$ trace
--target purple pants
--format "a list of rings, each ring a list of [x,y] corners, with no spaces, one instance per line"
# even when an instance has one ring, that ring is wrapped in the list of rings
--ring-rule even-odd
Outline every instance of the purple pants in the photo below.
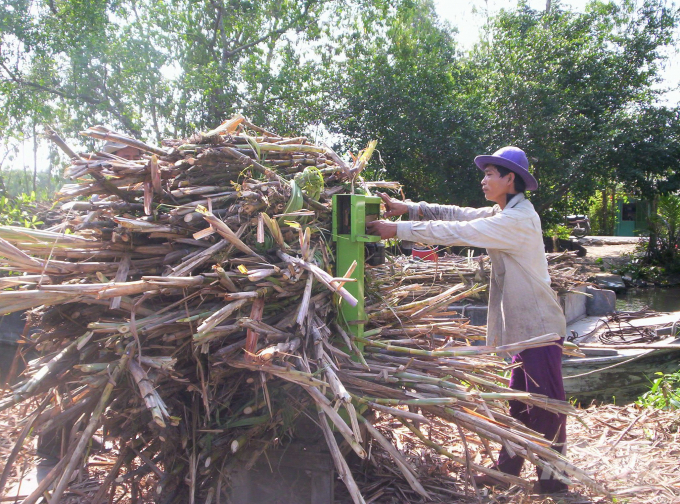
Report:
[[[512,370],[510,380],[510,388],[520,391],[542,394],[554,399],[565,400],[565,394],[563,385],[561,359],[562,355],[562,339],[559,346],[554,345],[525,350],[514,356],[512,360],[513,364],[523,364]],[[530,406],[518,401],[510,400],[510,415],[535,431],[544,435],[546,439],[553,441],[552,448],[561,453],[566,453],[566,415],[554,413],[538,407]],[[519,476],[525,459],[519,456],[511,457],[503,446],[499,454],[498,469],[508,474]],[[537,472],[542,491],[548,493],[566,490],[568,486],[548,474],[544,474],[543,470],[537,467]]]

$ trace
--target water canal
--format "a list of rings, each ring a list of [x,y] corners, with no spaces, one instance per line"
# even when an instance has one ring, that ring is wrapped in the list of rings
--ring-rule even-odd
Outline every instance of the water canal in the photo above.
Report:
[[[665,312],[680,311],[680,287],[672,287],[666,288],[653,287],[649,288],[630,288],[625,292],[617,295],[616,307],[617,311],[638,311],[646,307],[661,312]]]

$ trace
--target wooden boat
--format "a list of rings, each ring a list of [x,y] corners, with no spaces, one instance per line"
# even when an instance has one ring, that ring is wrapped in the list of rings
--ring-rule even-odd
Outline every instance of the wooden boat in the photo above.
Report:
[[[680,369],[680,312],[657,314],[649,312],[622,312],[606,317],[587,317],[569,325],[567,332],[575,336],[574,341],[586,357],[563,359],[563,372],[566,396],[585,405],[593,401],[613,401],[620,404],[634,400],[648,389],[657,372],[671,373]]]

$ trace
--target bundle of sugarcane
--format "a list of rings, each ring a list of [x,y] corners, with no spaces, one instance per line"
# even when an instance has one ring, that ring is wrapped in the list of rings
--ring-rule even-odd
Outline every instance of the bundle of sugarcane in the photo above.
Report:
[[[385,302],[390,305],[408,302],[441,293],[453,285],[460,283],[471,286],[475,284],[484,285],[488,283],[488,279],[490,263],[488,256],[466,257],[450,254],[446,254],[433,261],[426,261],[402,255],[389,257],[384,265],[370,268],[367,273],[372,289],[366,292],[371,302],[379,304]],[[482,292],[472,297],[484,297]]]
[[[292,430],[297,418],[314,413],[340,475],[355,502],[364,502],[345,460],[338,439],[361,458],[368,456],[363,444],[368,435],[390,452],[411,486],[424,498],[428,495],[406,460],[370,423],[367,412],[380,411],[398,418],[426,445],[473,470],[483,471],[505,481],[524,484],[522,480],[470,463],[437,446],[420,431],[419,424],[451,422],[486,446],[488,440],[501,442],[511,451],[553,471],[560,479],[577,481],[604,492],[594,481],[548,447],[548,442],[506,415],[504,400],[515,399],[555,411],[574,412],[570,405],[506,389],[495,373],[506,365],[494,355],[552,343],[558,336],[550,335],[509,348],[466,346],[453,340],[476,335],[464,323],[443,320],[447,303],[482,292],[483,287],[458,282],[426,298],[369,307],[369,330],[359,339],[335,322],[338,304],[358,302],[343,286],[351,272],[333,272],[329,211],[323,196],[353,187],[366,191],[371,185],[360,178],[375,144],[347,163],[326,147],[312,145],[304,138],[282,138],[235,117],[215,130],[186,141],[166,141],[163,149],[99,128],[90,128],[84,135],[136,147],[144,154],[132,161],[101,152],[74,156],[69,175],[81,180],[61,190],[63,222],[45,231],[0,227],[0,254],[4,268],[16,274],[4,277],[0,301],[2,313],[31,309],[24,337],[41,356],[30,363],[17,384],[0,401],[0,411],[32,398],[41,400],[35,414],[24,420],[26,432],[62,431],[61,461],[24,502],[34,503],[49,485],[54,485],[51,502],[57,502],[69,487],[74,471],[86,463],[91,438],[97,431],[117,443],[118,456],[90,501],[100,502],[119,487],[152,478],[156,500],[182,502],[218,497],[228,490],[230,470],[248,464]],[[401,300],[397,281],[393,291],[378,282],[371,290]]]
[[[575,288],[586,285],[592,285],[588,280],[589,274],[585,271],[583,262],[576,252],[570,252],[567,251],[559,253],[552,253],[546,254],[549,266],[549,270],[551,278],[551,288],[559,294],[564,294],[570,292],[578,292]]]
[[[446,254],[433,261],[425,261],[405,256],[391,256],[384,266],[370,268],[367,273],[372,290],[366,290],[370,303],[376,306],[384,304],[392,306],[439,294],[445,291],[452,285],[459,283],[470,286],[488,284],[491,264],[488,256],[466,257]],[[587,275],[581,273],[581,267],[575,254],[565,253],[547,255],[552,288],[559,294],[569,292],[582,285],[588,284]],[[486,301],[487,290],[470,295],[471,299]],[[444,316],[451,315],[440,310],[437,315]]]

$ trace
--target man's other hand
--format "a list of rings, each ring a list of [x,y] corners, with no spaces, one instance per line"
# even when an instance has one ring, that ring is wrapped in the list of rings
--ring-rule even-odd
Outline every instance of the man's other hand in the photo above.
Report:
[[[397,227],[397,223],[386,221],[377,220],[370,222],[366,223],[366,229],[368,233],[373,235],[377,235],[381,237],[381,239],[388,239],[396,237]]]
[[[386,207],[386,211],[384,217],[388,217],[399,216],[404,214],[408,212],[408,206],[403,202],[391,197],[384,193],[375,193],[381,197]]]

